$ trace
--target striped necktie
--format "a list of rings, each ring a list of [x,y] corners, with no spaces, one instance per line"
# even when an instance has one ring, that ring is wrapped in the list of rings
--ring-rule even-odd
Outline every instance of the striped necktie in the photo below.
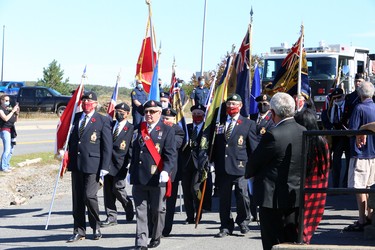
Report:
[[[192,133],[191,138],[191,140],[195,142],[198,136],[198,126],[195,126]]]
[[[230,122],[227,129],[225,134],[226,140],[228,140],[232,132],[234,125],[233,121],[235,120],[232,118],[231,117]]]
[[[118,124],[113,134],[113,142],[116,142],[114,141],[118,138],[119,132],[119,126],[120,128],[119,124]]]
[[[81,137],[83,133],[86,123],[87,117],[87,115],[85,115],[84,118],[81,123],[79,129],[79,137]]]

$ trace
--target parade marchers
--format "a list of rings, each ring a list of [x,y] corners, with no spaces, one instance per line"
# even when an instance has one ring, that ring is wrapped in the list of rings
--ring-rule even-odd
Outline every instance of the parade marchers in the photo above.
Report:
[[[162,237],[167,237],[171,234],[178,184],[178,180],[182,180],[187,225],[203,219],[198,211],[201,195],[202,181],[215,172],[215,183],[219,191],[220,232],[213,236],[220,238],[232,235],[235,228],[234,222],[238,223],[240,234],[247,234],[250,230],[248,226],[252,221],[258,221],[260,225],[263,246],[266,250],[279,243],[297,241],[298,226],[299,195],[301,142],[303,127],[295,124],[296,102],[288,93],[278,93],[272,97],[261,95],[257,99],[261,111],[254,121],[241,116],[239,112],[242,106],[241,96],[234,94],[229,96],[223,106],[226,111],[214,116],[220,116],[219,125],[215,124],[215,137],[212,143],[212,156],[208,157],[210,149],[202,146],[202,140],[209,141],[213,133],[203,133],[204,106],[197,104],[191,108],[194,123],[188,124],[189,141],[186,147],[181,147],[184,131],[175,124],[176,111],[168,107],[163,110],[161,102],[151,100],[138,107],[137,111],[142,117],[137,130],[127,119],[130,109],[126,103],[120,103],[115,108],[116,120],[111,123],[109,119],[95,112],[97,100],[95,93],[89,92],[82,97],[83,105],[83,112],[77,114],[69,144],[70,163],[68,168],[72,173],[73,209],[74,225],[73,236],[67,240],[71,243],[85,239],[86,235],[85,205],[88,211],[90,226],[93,230],[93,240],[99,240],[102,236],[100,227],[112,226],[117,224],[116,198],[120,201],[126,213],[126,218],[129,223],[133,218],[133,202],[125,192],[126,180],[133,185],[132,192],[137,220],[135,249],[145,249],[159,247]],[[107,219],[100,223],[98,210],[97,191],[104,180],[104,196]],[[212,185],[204,200],[204,209],[211,210]],[[236,201],[237,217],[233,220],[231,204],[233,188]],[[272,119],[276,126],[260,128],[263,119]],[[257,220],[257,205],[260,212],[259,221]],[[313,158],[308,164],[317,164]],[[371,219],[370,212],[366,218]],[[176,174],[181,176],[175,180]],[[254,201],[248,198],[254,196]],[[320,219],[323,213],[319,212]]]

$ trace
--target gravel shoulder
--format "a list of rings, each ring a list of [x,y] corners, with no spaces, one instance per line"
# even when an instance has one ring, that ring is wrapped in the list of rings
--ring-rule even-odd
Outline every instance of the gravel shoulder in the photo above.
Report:
[[[2,192],[0,199],[0,208],[8,207],[14,205],[20,205],[39,201],[41,199],[51,199],[53,191],[55,186],[56,178],[59,166],[55,164],[50,165],[40,164],[33,164],[28,166],[18,167],[13,168],[12,172],[8,173],[0,172],[0,185]],[[63,178],[59,180],[58,186],[56,194],[69,193],[71,189],[70,174],[66,174]]]

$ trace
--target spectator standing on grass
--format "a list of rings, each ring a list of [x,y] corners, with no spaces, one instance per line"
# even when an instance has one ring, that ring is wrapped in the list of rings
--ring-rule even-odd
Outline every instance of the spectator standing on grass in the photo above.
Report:
[[[328,188],[328,179],[330,163],[330,153],[327,140],[321,136],[310,136],[308,139],[307,164],[306,173],[305,188]],[[304,199],[305,208],[304,215],[304,225],[303,242],[309,244],[312,237],[322,218],[326,201],[326,193],[306,193]],[[301,125],[305,127],[308,130],[319,130],[315,114],[311,110],[305,109],[304,111],[300,112],[295,116],[295,120]]]
[[[14,144],[12,142],[12,138],[15,138],[16,133],[14,125],[18,118],[19,112],[19,107],[17,103],[12,109],[10,106],[10,98],[8,95],[4,95],[1,97],[0,114],[0,136],[2,140],[3,144],[3,153],[1,159],[1,171],[6,172],[6,173],[11,172],[11,168],[9,163],[11,158]]]

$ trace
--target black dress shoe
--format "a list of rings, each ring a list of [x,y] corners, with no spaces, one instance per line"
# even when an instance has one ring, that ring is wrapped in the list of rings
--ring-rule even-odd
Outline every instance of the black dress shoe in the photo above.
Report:
[[[191,224],[195,224],[195,220],[193,219],[186,219],[184,222],[185,225]]]
[[[231,234],[227,229],[221,229],[219,233],[215,235],[215,238],[222,238],[227,236]]]
[[[93,237],[94,240],[99,240],[101,237],[102,239],[102,235],[100,230],[94,230]]]
[[[138,250],[147,250],[148,248],[144,246],[138,246],[140,247],[136,247],[133,249]]]
[[[133,204],[131,200],[128,200],[128,202],[125,209],[126,217],[126,221],[130,222],[131,221],[134,219],[134,211]]]
[[[250,230],[248,226],[246,225],[240,225],[240,230],[241,234],[247,234]]]
[[[156,239],[151,239],[150,244],[148,244],[148,248],[155,248],[159,246],[160,244],[160,238]]]
[[[105,221],[100,223],[100,227],[105,227],[117,225],[117,221],[109,221],[108,219],[106,220]]]
[[[79,234],[75,234],[67,240],[67,243],[72,243],[78,241],[86,239],[84,238],[86,237]]]

